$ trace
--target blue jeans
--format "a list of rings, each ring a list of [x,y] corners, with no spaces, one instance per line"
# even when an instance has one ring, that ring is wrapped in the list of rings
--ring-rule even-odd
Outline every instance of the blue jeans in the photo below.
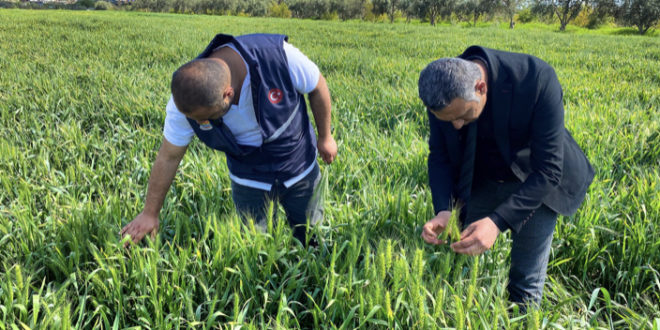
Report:
[[[267,225],[267,217],[266,212],[271,201],[275,202],[279,201],[284,209],[287,217],[288,222],[293,231],[293,236],[301,242],[305,243],[307,219],[309,218],[310,224],[314,225],[323,219],[323,201],[322,194],[317,190],[321,177],[319,167],[317,163],[313,170],[301,180],[287,189],[281,181],[276,180],[270,191],[262,190],[241,185],[232,181],[231,185],[234,204],[244,223],[253,218],[256,227],[265,232]],[[277,211],[277,205],[273,205],[273,211]]]
[[[543,291],[551,245],[558,214],[542,204],[540,207],[531,212],[531,216],[518,233],[512,232],[511,266],[510,267],[508,288],[509,294],[509,299],[513,302],[521,304],[533,303],[539,305],[542,299]],[[467,206],[466,226],[471,223],[487,216],[513,193],[518,190],[522,182],[498,182],[490,180],[482,180],[472,190],[470,201]]]

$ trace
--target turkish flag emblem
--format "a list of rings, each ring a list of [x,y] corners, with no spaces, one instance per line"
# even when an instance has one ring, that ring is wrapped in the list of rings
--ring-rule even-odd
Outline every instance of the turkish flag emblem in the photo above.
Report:
[[[277,104],[278,103],[282,100],[283,96],[283,92],[279,89],[276,88],[272,89],[268,92],[268,97],[269,101],[273,104]]]

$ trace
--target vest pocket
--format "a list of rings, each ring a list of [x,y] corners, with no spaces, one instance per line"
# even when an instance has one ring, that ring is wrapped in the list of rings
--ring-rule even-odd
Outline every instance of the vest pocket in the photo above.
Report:
[[[211,121],[213,128],[208,130],[195,129],[195,132],[200,140],[209,147],[226,153],[236,157],[243,156],[249,153],[254,148],[245,148],[240,146],[231,132],[225,124],[220,121],[213,120],[215,121]]]

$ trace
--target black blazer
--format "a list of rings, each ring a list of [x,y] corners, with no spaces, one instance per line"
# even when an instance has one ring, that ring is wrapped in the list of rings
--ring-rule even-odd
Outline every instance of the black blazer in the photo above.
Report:
[[[523,183],[517,192],[513,194],[502,204],[494,210],[516,233],[532,213],[542,204],[563,215],[573,215],[583,200],[588,187],[594,178],[594,170],[577,144],[564,126],[564,112],[561,86],[552,67],[534,56],[495,50],[472,45],[459,58],[468,58],[476,55],[488,61],[488,102],[491,107],[496,144],[502,156],[513,172]],[[471,178],[459,177],[462,166],[473,166],[473,164],[461,164],[462,153],[459,142],[459,133],[450,122],[440,121],[429,112],[430,131],[428,167],[430,184],[435,212],[451,209],[452,198],[469,204],[469,192],[460,194],[455,187],[471,185]]]

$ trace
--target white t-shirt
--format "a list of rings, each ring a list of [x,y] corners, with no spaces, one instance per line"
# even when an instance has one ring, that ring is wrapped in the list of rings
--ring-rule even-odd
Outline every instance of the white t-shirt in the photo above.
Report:
[[[241,90],[238,105],[232,104],[228,112],[221,118],[235,137],[239,144],[258,147],[263,143],[261,133],[257,122],[252,100],[252,93],[250,81],[249,67]],[[295,47],[284,41],[283,48],[288,61],[289,74],[296,90],[303,95],[312,91],[318,83],[320,72],[317,66]],[[171,96],[166,107],[166,116],[163,133],[167,141],[177,146],[185,146],[189,144],[195,134],[185,116],[177,108]],[[239,178],[230,173],[230,178],[236,183],[263,190],[271,190],[270,184],[247,179]],[[315,163],[299,175],[284,182],[285,187],[289,187],[297,182],[312,170]],[[229,47],[240,54],[233,45],[227,44],[219,47]]]

